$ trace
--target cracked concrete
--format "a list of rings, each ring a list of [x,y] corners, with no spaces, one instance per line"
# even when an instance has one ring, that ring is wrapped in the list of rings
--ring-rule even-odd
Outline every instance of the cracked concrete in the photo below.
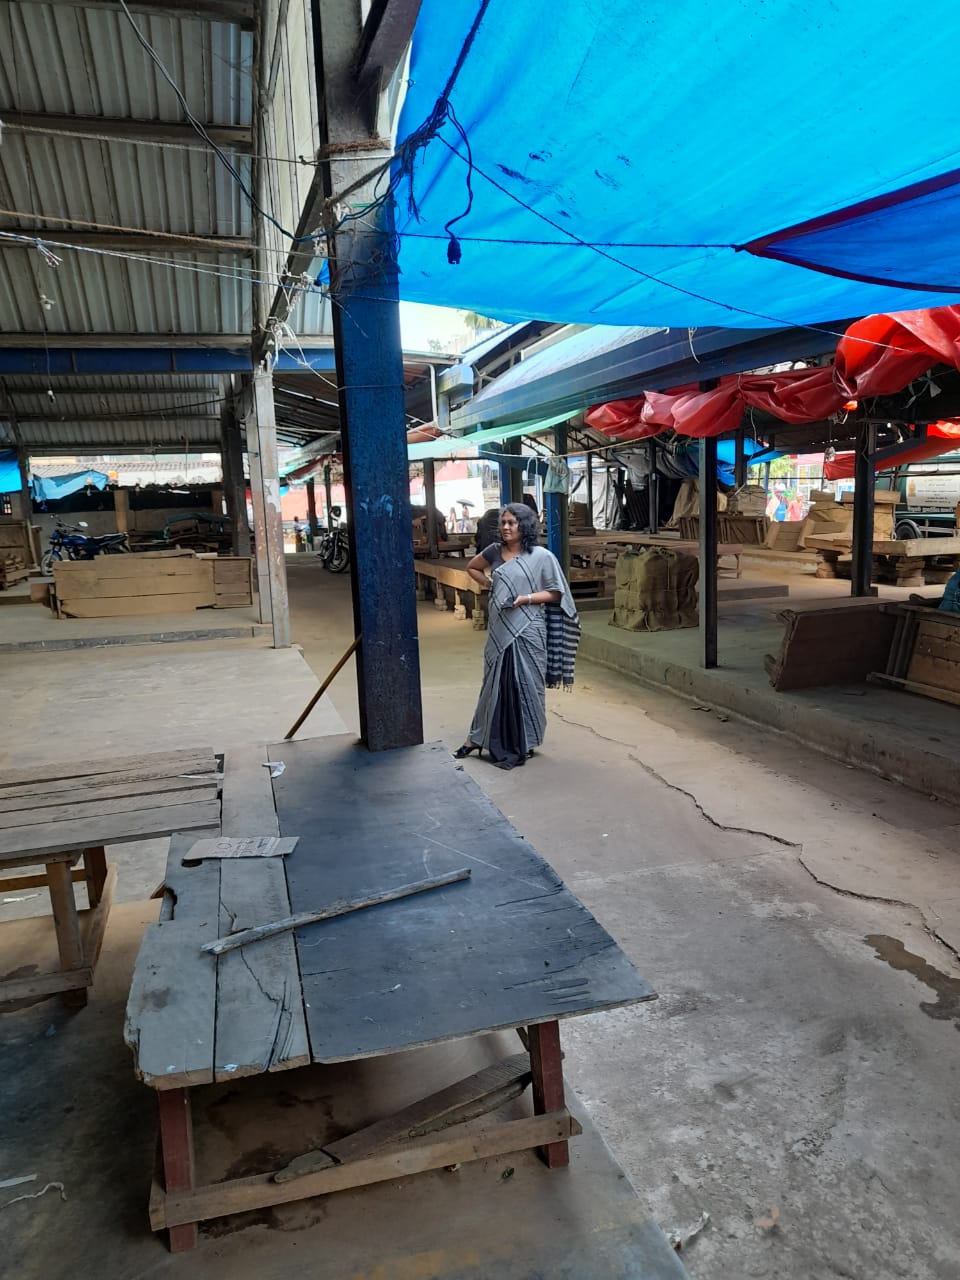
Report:
[[[817,1280],[845,1276],[863,1280],[954,1280],[960,1269],[956,1029],[942,1013],[960,973],[951,951],[960,943],[958,809],[827,759],[785,739],[583,664],[574,695],[550,695],[548,737],[536,760],[509,774],[471,758],[465,766],[604,924],[659,992],[657,1002],[564,1023],[567,1073],[650,1210],[667,1231],[710,1213],[711,1223],[682,1255],[693,1280]],[[421,615],[426,735],[459,744],[477,692],[483,637],[447,616],[423,609]],[[331,665],[336,644],[320,633],[334,591],[321,582],[323,605],[307,604],[308,571],[291,585],[299,623],[294,632],[318,674]],[[355,714],[349,678],[333,688],[334,704],[349,723]]]
[[[957,1024],[960,1019],[960,898],[959,809],[830,760],[783,738],[582,663],[573,695],[551,694],[545,747],[525,767],[506,774],[470,757],[464,766],[600,920],[659,993],[656,1002],[564,1022],[565,1071],[648,1208],[666,1230],[688,1226],[708,1211],[711,1222],[682,1255],[693,1280],[829,1280],[955,1280],[960,1268]],[[460,743],[477,694],[483,633],[425,606],[419,610],[426,737]],[[290,570],[293,634],[317,676],[325,675],[352,638],[348,582],[323,573],[304,557]],[[18,710],[54,741],[58,728],[44,690],[23,690]],[[330,686],[333,708],[351,729],[358,725],[352,662]],[[162,865],[162,850],[145,849],[135,873],[145,885]],[[432,816],[431,843],[456,839]],[[89,748],[97,731],[87,703]],[[254,707],[257,716],[277,718],[276,708]],[[103,727],[108,737],[118,731],[116,717]]]

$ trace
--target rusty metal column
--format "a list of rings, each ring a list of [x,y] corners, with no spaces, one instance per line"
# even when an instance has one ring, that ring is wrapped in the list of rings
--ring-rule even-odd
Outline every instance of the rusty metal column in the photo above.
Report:
[[[268,367],[261,367],[253,375],[253,405],[257,451],[263,499],[263,522],[267,583],[269,594],[274,648],[284,648],[290,646],[290,630],[285,556],[284,549],[272,373]],[[262,594],[265,584],[261,580],[260,589]]]
[[[350,210],[363,210],[363,218],[327,222],[327,239],[345,480],[349,503],[354,628],[363,637],[356,657],[361,738],[370,751],[419,744],[423,739],[419,656],[396,251],[392,203],[376,203],[378,178],[370,175],[392,152],[389,136],[380,136],[359,87],[355,76],[364,15],[359,0],[314,0],[313,10],[317,43],[316,84],[323,125],[321,171],[327,197],[336,202],[341,191]]]
[[[717,454],[717,437],[709,437],[700,439],[699,449],[700,544],[699,553],[700,570],[699,581],[699,619],[702,665],[706,670],[718,666],[718,615]]]
[[[313,551],[318,528],[316,506],[315,481],[315,477],[311,476],[306,482],[306,492],[308,508],[308,519],[310,538],[310,550]]]
[[[237,556],[250,556],[250,531],[246,500],[246,483],[243,464],[243,449],[240,424],[233,403],[225,404],[221,417],[221,453],[224,475],[224,490],[227,506],[227,513],[231,521],[232,553]]]
[[[426,517],[426,527],[428,543],[428,555],[435,558],[438,554],[438,538],[439,534],[436,517],[435,463],[434,459],[425,459],[423,464],[424,468],[424,482]]]
[[[324,497],[324,514],[325,524],[327,529],[331,528],[331,519],[330,510],[332,503],[331,465],[326,464],[323,469]]]

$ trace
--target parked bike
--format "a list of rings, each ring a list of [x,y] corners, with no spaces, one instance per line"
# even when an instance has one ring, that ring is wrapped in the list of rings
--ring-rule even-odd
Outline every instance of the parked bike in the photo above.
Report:
[[[317,552],[325,569],[334,573],[342,573],[348,568],[350,561],[350,553],[347,527],[340,520],[342,509],[338,506],[331,506],[329,516],[328,527],[322,531],[317,547]]]
[[[129,553],[126,534],[120,533],[90,536],[82,532],[88,527],[86,521],[81,521],[75,526],[67,526],[58,518],[50,537],[50,546],[41,558],[41,569],[44,574],[51,574],[55,562],[90,560],[101,554]]]

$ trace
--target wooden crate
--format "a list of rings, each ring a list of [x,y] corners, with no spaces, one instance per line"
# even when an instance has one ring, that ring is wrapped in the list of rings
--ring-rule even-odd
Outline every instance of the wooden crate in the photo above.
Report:
[[[252,557],[235,557],[219,556],[209,562],[212,566],[214,595],[214,607],[219,608],[250,607],[253,602]]]
[[[888,685],[954,705],[960,705],[960,614],[920,604],[899,603],[880,606],[895,622],[896,629],[885,669],[872,672],[869,677],[871,682]]]
[[[9,517],[0,518],[0,589],[26,578],[36,562],[32,527],[28,521]]]
[[[192,556],[177,555],[171,556],[146,554],[139,555],[126,554],[101,556],[91,561],[65,562],[54,565],[55,590],[58,616],[89,618],[177,613],[215,605],[213,573],[210,563]]]
[[[843,684],[863,683],[874,670],[885,668],[894,636],[895,622],[877,600],[866,600],[862,603],[807,609],[787,609],[777,615],[786,624],[779,654],[764,657],[764,666],[774,688],[779,691]]]

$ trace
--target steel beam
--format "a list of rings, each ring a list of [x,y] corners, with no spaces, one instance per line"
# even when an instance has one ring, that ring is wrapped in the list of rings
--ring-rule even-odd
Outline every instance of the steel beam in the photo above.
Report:
[[[250,556],[250,532],[246,499],[246,482],[243,463],[243,444],[241,438],[241,426],[231,397],[224,405],[221,423],[221,450],[224,474],[224,487],[228,514],[231,520],[232,551],[235,556]]]
[[[700,546],[699,551],[699,623],[702,666],[707,670],[718,666],[718,565],[717,554],[718,542],[717,519],[717,437],[708,437],[699,441]]]
[[[6,115],[5,124],[14,135],[21,129],[38,130],[74,134],[91,134],[118,140],[138,141],[143,140],[192,143],[204,148],[205,142],[190,124],[174,121],[59,114],[55,113],[14,111]],[[211,139],[221,147],[243,152],[251,151],[253,143],[252,127],[206,123],[203,127]],[[170,9],[177,8],[182,16],[188,16],[189,5],[171,5]]]
[[[858,424],[857,440],[854,463],[853,538],[851,572],[851,596],[860,597],[873,596],[877,594],[876,588],[872,587],[875,492],[874,454],[876,447],[876,423],[863,421]]]
[[[225,22],[249,30],[253,28],[254,20],[255,0],[182,0],[128,0],[128,6],[131,12],[175,18]],[[72,7],[91,9],[120,10],[119,0],[72,0]],[[37,4],[48,4],[50,0],[19,0],[20,3]]]
[[[424,470],[425,515],[428,547],[428,553],[432,558],[438,554],[438,532],[436,514],[435,460],[431,459],[426,459],[423,464]]]
[[[383,86],[400,63],[410,42],[422,0],[374,0],[364,23],[355,64],[356,78],[362,86],[378,80]]]
[[[423,737],[413,552],[404,402],[404,378],[399,326],[398,283],[392,206],[372,206],[375,181],[369,178],[358,186],[350,200],[371,205],[362,221],[346,222],[329,231],[328,241],[344,463],[353,558],[352,583],[355,633],[362,636],[357,662],[361,737],[371,751],[421,743]],[[320,165],[326,192],[331,195],[359,181],[370,169],[370,135],[351,69],[362,25],[360,0],[313,0],[318,100],[323,104],[325,162]]]
[[[651,535],[656,535],[659,528],[659,474],[657,469],[658,457],[658,448],[655,437],[649,441],[649,463],[650,469],[648,481],[648,527]]]
[[[0,250],[36,250],[35,239],[51,244],[115,251],[149,253],[169,252],[176,251],[182,254],[234,254],[240,256],[252,256],[256,247],[253,241],[244,237],[191,233],[189,237],[151,230],[123,233],[107,231],[71,230],[59,227],[55,230],[44,226],[27,227],[0,224],[0,232],[8,232],[30,238],[30,242],[0,238]]]

